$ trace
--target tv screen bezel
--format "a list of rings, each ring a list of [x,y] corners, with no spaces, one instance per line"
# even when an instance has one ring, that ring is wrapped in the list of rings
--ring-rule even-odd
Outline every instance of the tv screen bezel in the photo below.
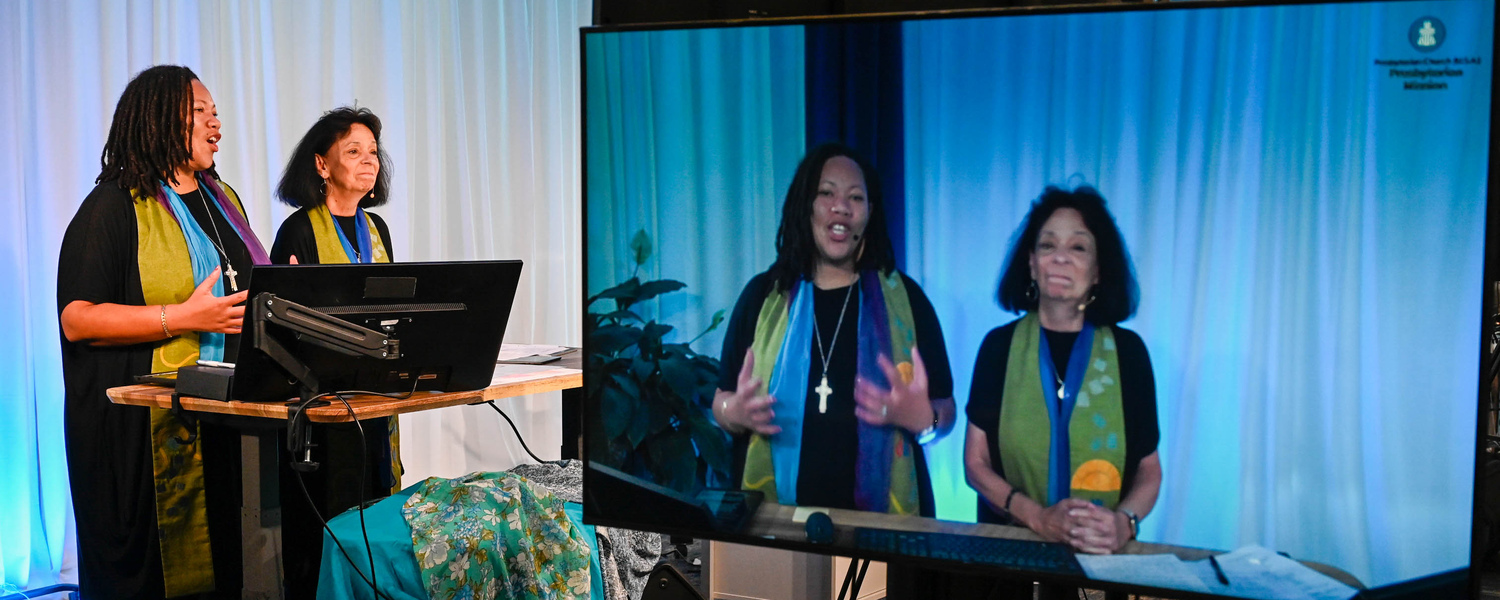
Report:
[[[590,37],[625,32],[843,24],[859,24],[972,18],[1086,14],[1308,5],[1375,4],[1405,0],[1195,0],[1138,4],[1078,4],[1046,6],[944,10],[772,18],[658,22],[634,24],[593,25],[580,28],[580,165],[584,282],[588,281],[589,265],[588,212],[588,46]],[[1500,113],[1500,94],[1495,91],[1500,75],[1491,67],[1491,94],[1489,144],[1490,166],[1486,180],[1483,279],[1479,282],[1482,311],[1473,317],[1479,321],[1480,338],[1474,341],[1478,378],[1475,382],[1475,408],[1473,500],[1470,516],[1470,560],[1468,566],[1361,590],[1358,598],[1419,597],[1433,588],[1448,589],[1462,574],[1468,597],[1479,598],[1483,560],[1479,514],[1483,509],[1484,471],[1491,391],[1489,372],[1491,357],[1488,345],[1492,331],[1500,331],[1500,298],[1495,292],[1500,286],[1500,217],[1500,176],[1495,168],[1500,127],[1495,116]],[[793,551],[902,563],[956,573],[1024,575],[1038,581],[1077,585],[1097,590],[1166,595],[1175,598],[1230,598],[1220,595],[992,567],[902,555],[893,555],[840,546],[836,547],[803,541],[771,539],[737,533],[718,532],[596,517],[585,507],[585,522],[594,525],[640,529],[664,534]],[[588,442],[582,444],[585,490],[589,484]],[[1491,63],[1500,57],[1500,38],[1494,39],[1491,50]],[[587,316],[589,291],[585,285],[583,311]],[[586,441],[590,428],[585,417],[581,431]],[[1500,25],[1500,10],[1489,27]],[[583,406],[585,413],[591,408],[586,397]]]

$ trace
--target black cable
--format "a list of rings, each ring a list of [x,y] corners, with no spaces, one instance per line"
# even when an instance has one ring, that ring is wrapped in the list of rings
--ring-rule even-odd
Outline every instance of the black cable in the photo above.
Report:
[[[837,600],[845,600],[846,595],[854,577],[855,568],[858,562],[858,559],[852,559],[846,571]]]
[[[293,470],[294,475],[309,505],[329,536],[335,543],[346,560],[360,578],[371,587],[377,597],[387,600],[394,600],[388,596],[379,592],[372,581],[361,572],[348,553],[329,526],[327,521],[323,518],[307,488],[301,472]]]
[[[513,421],[495,404],[493,400],[484,402],[487,404],[503,417],[513,430],[524,450],[537,462],[541,464],[547,464],[548,462],[541,459],[530,450]]]
[[[322,515],[306,486],[301,472],[293,467],[293,472],[311,509],[350,566],[371,589],[377,598],[393,599],[378,590],[372,548],[369,540],[364,513],[365,504],[367,500],[366,494],[368,465],[366,447],[367,441],[361,424],[344,394],[373,395],[397,399],[405,399],[414,394],[417,386],[414,379],[413,389],[405,394],[380,393],[361,390],[353,390],[318,394],[301,401],[290,426],[295,430],[297,418],[302,418],[307,407],[313,402],[321,398],[329,396],[337,397],[345,406],[350,418],[355,424],[360,437],[361,473],[359,515],[363,540],[367,550],[367,556],[371,570],[370,576],[366,577],[353,560],[329,526],[327,521]],[[293,456],[293,463],[297,459]]]
[[[850,596],[850,600],[857,600],[866,572],[870,564],[870,559],[863,559],[861,563],[859,571],[852,588]],[[855,566],[851,563],[851,569]]]

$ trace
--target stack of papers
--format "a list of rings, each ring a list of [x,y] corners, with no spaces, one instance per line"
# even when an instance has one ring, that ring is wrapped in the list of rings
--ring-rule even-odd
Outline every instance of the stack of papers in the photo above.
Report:
[[[1263,547],[1251,545],[1216,557],[1229,584],[1221,584],[1208,560],[1186,562],[1170,554],[1142,555],[1076,556],[1086,572],[1092,579],[1265,600],[1347,600],[1358,594],[1357,590],[1297,562]]]
[[[502,344],[496,361],[506,361],[529,356],[552,355],[571,349],[566,346],[526,344]]]

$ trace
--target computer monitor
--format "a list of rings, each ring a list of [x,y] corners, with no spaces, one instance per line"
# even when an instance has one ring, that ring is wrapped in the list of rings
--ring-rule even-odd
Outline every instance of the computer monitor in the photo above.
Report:
[[[977,363],[988,334],[1022,316],[997,303],[1001,277],[1026,215],[1047,187],[1098,190],[1133,259],[1139,308],[1117,327],[1135,333],[1149,358],[1153,401],[1161,479],[1151,510],[1138,519],[1139,541],[1207,552],[1264,549],[1339,572],[1364,589],[1419,589],[1434,578],[1471,582],[1483,549],[1473,547],[1479,421],[1487,388],[1487,282],[1497,279],[1493,136],[1494,0],[1170,4],[1166,3],[583,29],[585,221],[586,323],[600,324],[587,339],[586,459],[689,495],[703,489],[745,487],[743,439],[708,440],[700,425],[714,422],[710,402],[726,377],[706,377],[682,365],[743,360],[725,353],[725,337],[754,335],[766,301],[745,290],[777,260],[781,211],[802,157],[823,141],[841,141],[861,154],[880,181],[893,264],[923,292],[940,327],[958,420],[952,433],[929,445],[914,445],[933,517],[906,517],[910,530],[979,521],[981,505],[999,509],[1005,498],[982,499],[967,477],[964,447],[969,421],[978,377],[1007,366]],[[795,526],[812,506],[780,504],[768,496],[756,514],[783,516],[785,527],[725,531],[585,509],[595,522],[742,543],[897,560],[854,543],[837,514],[832,545],[813,545]],[[1058,574],[1053,581],[1179,597],[1240,593],[1214,584],[1201,554],[1181,550],[1187,568],[1210,576],[1205,588]],[[912,564],[962,568],[962,558],[911,557]],[[867,514],[861,527],[908,528],[882,515]],[[1045,580],[1039,570],[996,568],[995,573]],[[817,368],[820,352],[811,341],[799,351]],[[817,411],[812,378],[802,411]],[[1083,479],[1108,487],[1110,468]],[[748,317],[733,317],[738,303],[749,297]],[[678,404],[654,402],[652,393],[687,400]],[[685,466],[663,458],[684,454],[697,458]]]
[[[271,337],[316,378],[319,393],[355,390],[388,393],[419,391],[466,391],[484,388],[490,383],[522,268],[521,261],[499,261],[323,265],[271,265],[252,268],[245,327],[241,335],[231,397],[243,401],[283,401],[299,397],[298,381],[266,351],[258,335]],[[254,304],[271,296],[329,315],[342,321],[389,336],[399,343],[399,358],[388,360],[337,349],[333,345],[279,324],[273,319],[258,328],[253,321]]]

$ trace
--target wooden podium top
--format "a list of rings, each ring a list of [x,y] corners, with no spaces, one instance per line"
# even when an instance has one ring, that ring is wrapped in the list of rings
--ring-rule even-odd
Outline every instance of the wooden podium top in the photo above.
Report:
[[[531,394],[582,387],[581,351],[574,351],[555,362],[540,366],[497,364],[493,384],[481,390],[462,392],[418,392],[405,400],[365,395],[350,397],[348,401],[354,412],[353,419],[342,402],[332,398],[330,405],[309,409],[304,413],[307,419],[316,423],[333,423],[376,418]],[[288,418],[289,409],[297,403],[223,401],[184,396],[180,399],[183,409],[189,411],[284,420]],[[107,395],[113,403],[166,409],[171,408],[173,388],[148,384],[109,388]]]

